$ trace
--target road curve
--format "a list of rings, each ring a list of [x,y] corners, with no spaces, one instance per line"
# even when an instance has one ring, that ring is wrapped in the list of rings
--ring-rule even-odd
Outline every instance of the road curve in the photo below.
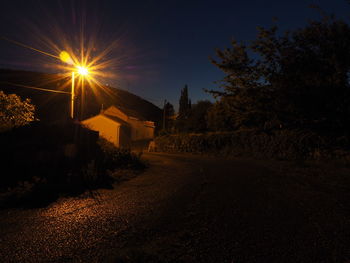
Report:
[[[45,208],[25,209],[8,209],[0,211],[0,262],[236,262],[345,262],[350,259],[349,246],[349,211],[345,208],[349,203],[349,194],[340,192],[335,193],[329,188],[321,188],[313,182],[306,183],[293,176],[285,174],[284,164],[235,159],[230,160],[210,157],[148,153],[142,157],[151,165],[144,173],[130,180],[115,185],[113,189],[102,189],[97,191],[94,198],[86,195],[74,198],[63,198]]]

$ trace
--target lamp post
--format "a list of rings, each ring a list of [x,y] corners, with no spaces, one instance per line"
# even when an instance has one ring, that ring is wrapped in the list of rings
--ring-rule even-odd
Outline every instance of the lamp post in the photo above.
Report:
[[[70,113],[71,119],[74,119],[74,114],[75,104],[74,106],[75,100],[75,71],[72,71],[71,82],[71,109]],[[88,71],[87,68],[79,66],[77,66],[77,73],[82,76],[81,83],[81,87],[83,90],[84,86],[84,77],[88,75]]]
[[[70,65],[72,65],[76,68],[72,71],[71,84],[71,107],[70,116],[73,120],[74,118],[74,112],[75,92],[75,71],[80,75],[82,76],[82,88],[84,88],[84,79],[89,73],[89,72],[88,68],[83,66],[79,65],[79,63],[74,63],[71,57],[68,52],[64,51],[62,51],[59,56],[61,60],[62,61]]]
[[[88,68],[87,67],[76,65],[77,72],[81,77],[81,98],[80,119],[82,115],[83,117],[83,108],[84,94],[85,76],[86,78],[89,74]],[[72,93],[75,93],[74,92],[74,80],[72,82]],[[71,73],[73,74],[72,77],[74,79],[74,71]],[[72,105],[72,106],[74,110],[74,101]],[[71,95],[73,96],[75,94]]]
[[[75,92],[75,73],[76,72],[72,71],[71,90],[71,112],[70,116],[71,114],[71,119],[74,119],[74,108]]]

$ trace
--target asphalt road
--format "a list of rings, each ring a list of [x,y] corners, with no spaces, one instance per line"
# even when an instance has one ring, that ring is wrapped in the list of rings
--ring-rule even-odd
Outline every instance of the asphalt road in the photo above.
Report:
[[[349,186],[337,186],[323,183],[320,176],[305,177],[289,171],[292,164],[235,159],[227,160],[223,159],[185,155],[153,154],[145,154],[144,158],[150,163],[150,168],[138,176],[116,185],[113,190],[103,189],[96,192],[94,199],[89,195],[72,198],[61,199],[45,208],[25,209],[8,209],[0,211],[0,262],[6,262],[230,262],[350,262],[350,239]]]

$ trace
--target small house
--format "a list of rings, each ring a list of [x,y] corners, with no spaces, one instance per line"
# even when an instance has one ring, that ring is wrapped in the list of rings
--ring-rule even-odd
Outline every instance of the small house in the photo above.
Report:
[[[145,141],[151,141],[154,137],[155,122],[145,120],[136,112],[128,109],[124,109],[116,106],[112,106],[104,110],[103,110],[97,115],[82,121],[81,123],[88,128],[95,131],[98,131],[100,136],[104,138],[112,143],[117,147],[128,148],[136,142]]]

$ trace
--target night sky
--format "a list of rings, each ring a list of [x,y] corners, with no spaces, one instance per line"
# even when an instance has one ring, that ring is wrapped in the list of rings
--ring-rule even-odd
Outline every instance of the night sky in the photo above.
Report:
[[[308,19],[320,17],[316,10],[308,8],[310,4],[316,4],[329,13],[333,13],[337,16],[346,19],[350,16],[350,5],[344,0],[302,0],[286,1],[274,0],[256,1],[252,0],[210,1],[102,1],[20,1],[14,0],[1,2],[0,35],[48,52],[54,52],[54,43],[60,48],[62,33],[78,53],[80,34],[83,30],[85,42],[92,41],[96,54],[107,48],[111,43],[115,43],[109,54],[105,56],[106,61],[114,59],[109,68],[114,77],[99,79],[104,83],[127,90],[144,98],[161,107],[165,98],[177,108],[181,89],[186,83],[189,88],[189,95],[193,103],[202,99],[212,99],[211,95],[205,93],[202,89],[210,89],[218,86],[213,82],[221,79],[223,75],[209,60],[209,56],[215,56],[215,49],[229,46],[232,37],[240,41],[248,41],[256,38],[256,26],[271,26],[275,17],[281,29],[293,29],[304,26]],[[60,72],[60,70],[51,67],[54,59],[2,40],[0,40],[0,67],[46,72]]]

